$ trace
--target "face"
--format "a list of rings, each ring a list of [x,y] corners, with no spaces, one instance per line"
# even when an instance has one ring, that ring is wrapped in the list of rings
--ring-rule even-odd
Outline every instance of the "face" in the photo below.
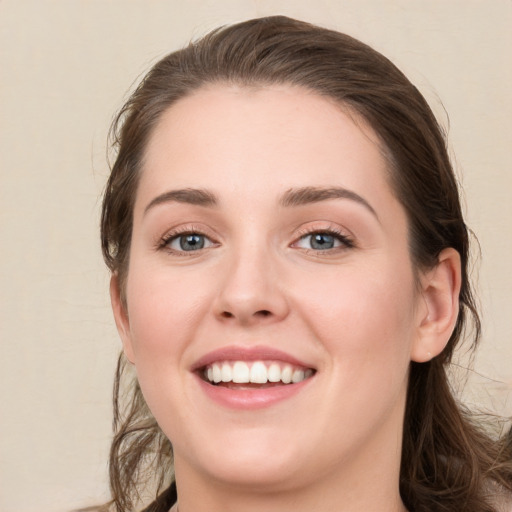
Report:
[[[408,249],[406,214],[387,183],[388,170],[376,136],[364,122],[326,99],[293,87],[238,88],[218,85],[202,89],[171,107],[162,117],[149,142],[135,204],[132,246],[126,286],[126,310],[121,305],[114,285],[115,313],[127,356],[134,363],[146,401],[174,448],[177,471],[237,484],[297,487],[315,477],[326,478],[361,472],[384,463],[397,468],[408,369],[424,304],[417,289]]]

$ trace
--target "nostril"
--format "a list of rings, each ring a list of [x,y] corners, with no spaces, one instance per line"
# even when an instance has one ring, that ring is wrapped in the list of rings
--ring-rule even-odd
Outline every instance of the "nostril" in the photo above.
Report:
[[[273,316],[271,312],[267,310],[259,310],[254,313],[254,316],[259,317],[265,317]],[[230,318],[234,318],[235,316],[236,315],[228,311],[225,311],[221,313],[222,317],[227,319]]]

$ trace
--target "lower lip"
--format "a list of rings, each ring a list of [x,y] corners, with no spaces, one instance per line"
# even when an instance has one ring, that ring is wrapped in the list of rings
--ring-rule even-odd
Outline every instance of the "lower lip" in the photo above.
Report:
[[[290,398],[305,388],[313,378],[313,376],[298,383],[284,385],[280,385],[266,388],[240,389],[232,389],[225,387],[212,385],[197,376],[201,388],[208,397],[215,402],[227,408],[248,410],[266,408]]]

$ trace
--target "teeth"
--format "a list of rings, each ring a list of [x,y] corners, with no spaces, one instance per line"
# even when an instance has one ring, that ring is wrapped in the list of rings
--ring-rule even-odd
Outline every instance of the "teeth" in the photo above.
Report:
[[[295,370],[292,375],[292,382],[295,383],[302,382],[300,381],[304,380],[305,374],[303,370]]]
[[[279,382],[281,379],[281,370],[280,366],[276,363],[272,363],[269,368],[267,373],[267,377],[269,382]]]
[[[295,368],[288,364],[281,364],[274,362],[266,364],[262,361],[256,361],[251,364],[243,361],[226,361],[215,363],[207,367],[204,372],[205,378],[209,381],[217,384],[221,382],[226,383],[232,382],[242,384],[250,383],[261,384],[282,382],[283,384],[298,383],[312,376],[314,372],[310,369]]]
[[[250,383],[250,373],[249,366],[245,362],[237,361],[233,366],[232,382],[237,383]]]
[[[253,364],[250,370],[250,383],[266,383],[268,379],[267,378],[267,368],[263,362],[258,361]]]
[[[212,378],[213,376],[213,382],[218,383],[221,381],[221,368],[217,365],[213,365],[213,373]]]
[[[291,367],[292,366],[286,365],[283,369],[281,373],[281,381],[286,384],[290,383],[292,380],[292,375],[293,371]]]
[[[231,366],[227,363],[224,363],[221,368],[221,381],[224,382],[231,382],[233,379],[233,374]]]

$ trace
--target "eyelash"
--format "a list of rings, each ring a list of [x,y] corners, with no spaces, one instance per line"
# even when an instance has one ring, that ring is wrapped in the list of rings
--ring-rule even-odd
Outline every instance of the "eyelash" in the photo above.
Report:
[[[188,226],[183,228],[178,228],[164,235],[157,244],[157,249],[162,249],[174,255],[183,256],[189,256],[196,252],[200,252],[203,248],[193,251],[188,251],[172,249],[170,246],[171,242],[182,237],[193,235],[203,237],[211,242],[213,246],[218,245],[218,243],[213,240],[199,228],[197,229],[192,226]]]
[[[306,230],[301,231],[296,239],[290,246],[295,248],[300,241],[315,235],[324,235],[331,236],[341,244],[341,246],[325,249],[302,248],[303,251],[317,255],[326,255],[349,249],[354,248],[355,244],[353,239],[332,226],[327,228]],[[161,238],[157,245],[157,249],[163,249],[174,255],[185,256],[190,256],[194,253],[199,252],[210,247],[198,249],[194,251],[177,250],[170,247],[171,242],[185,236],[195,235],[207,239],[214,246],[219,244],[213,240],[200,229],[196,229],[192,226],[189,227],[179,228],[168,233]]]
[[[353,248],[356,246],[353,238],[343,233],[336,228],[332,227],[325,228],[305,230],[299,233],[297,240],[291,245],[296,245],[299,241],[315,235],[324,235],[331,236],[336,240],[340,242],[340,246],[322,250],[318,249],[302,248],[305,252],[317,255],[328,255],[337,252]]]

